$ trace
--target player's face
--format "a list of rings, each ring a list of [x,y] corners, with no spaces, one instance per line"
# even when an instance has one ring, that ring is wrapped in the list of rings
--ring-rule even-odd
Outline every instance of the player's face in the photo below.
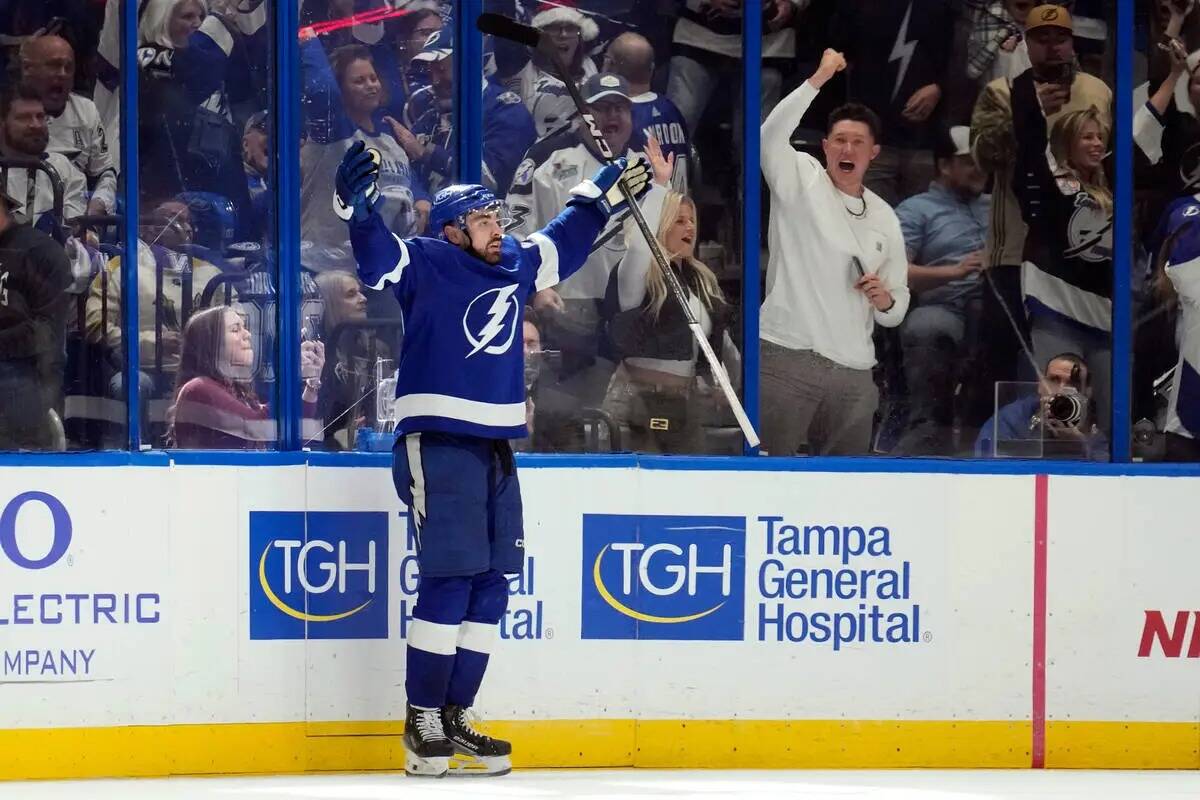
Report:
[[[268,161],[267,146],[268,138],[266,133],[258,129],[252,129],[244,135],[242,143],[243,162],[261,174],[266,174],[268,167]]]
[[[196,0],[182,0],[174,6],[168,25],[168,35],[176,48],[187,48],[188,40],[192,33],[199,29],[205,17],[204,7]]]
[[[503,230],[499,213],[494,211],[478,211],[469,214],[466,223],[467,233],[470,239],[471,249],[489,264],[499,263],[501,255],[501,246]]]
[[[632,132],[631,104],[627,101],[614,97],[600,99],[588,107],[594,117],[598,126],[614,153],[619,154],[625,150]]]
[[[360,59],[352,62],[346,69],[342,86],[344,101],[348,110],[360,113],[370,114],[376,110],[381,102],[382,86],[372,63]]]
[[[1099,125],[1095,120],[1087,120],[1080,128],[1071,148],[1070,163],[1076,169],[1085,172],[1089,172],[1098,168],[1102,163],[1106,148],[1106,143]]]
[[[681,203],[674,222],[665,234],[664,241],[668,253],[690,259],[694,257],[697,222],[694,207],[691,202],[686,201]]]
[[[39,156],[44,152],[48,142],[48,129],[44,107],[40,101],[17,99],[12,102],[7,116],[4,121],[5,138],[10,147],[22,154],[32,156]]]
[[[224,339],[225,351],[228,356],[230,365],[237,367],[249,367],[253,365],[254,355],[252,347],[252,337],[241,314],[231,309],[224,314]]]
[[[870,163],[879,153],[879,148],[876,144],[867,123],[850,120],[840,120],[833,126],[823,145],[828,170],[836,185],[860,185]]]
[[[61,114],[65,106],[74,82],[75,62],[73,50],[65,40],[57,37],[47,37],[45,41],[36,45],[35,55],[30,60],[24,73],[24,78],[36,88],[43,99],[47,112],[53,115]]]

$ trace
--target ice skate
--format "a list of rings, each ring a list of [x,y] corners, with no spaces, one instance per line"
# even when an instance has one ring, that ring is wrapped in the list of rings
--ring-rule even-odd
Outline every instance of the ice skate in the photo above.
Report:
[[[408,705],[403,739],[406,755],[405,770],[407,775],[417,777],[443,777],[447,774],[450,757],[454,755],[456,749],[446,736],[442,722],[442,712],[437,709],[428,710],[418,709]]]
[[[511,772],[511,756],[512,748],[509,742],[490,737],[474,729],[469,710],[463,706],[448,705],[442,711],[442,722],[445,734],[451,742],[455,752],[449,763],[449,775],[453,777],[491,777],[505,775]]]

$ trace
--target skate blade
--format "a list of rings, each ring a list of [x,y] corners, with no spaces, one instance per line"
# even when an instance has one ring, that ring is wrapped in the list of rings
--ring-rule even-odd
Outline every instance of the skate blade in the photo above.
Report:
[[[449,757],[421,758],[406,750],[405,771],[406,775],[410,777],[435,778],[445,778],[449,771]]]
[[[510,756],[478,757],[460,753],[450,758],[448,776],[452,778],[489,777],[497,777],[509,774],[512,770]]]

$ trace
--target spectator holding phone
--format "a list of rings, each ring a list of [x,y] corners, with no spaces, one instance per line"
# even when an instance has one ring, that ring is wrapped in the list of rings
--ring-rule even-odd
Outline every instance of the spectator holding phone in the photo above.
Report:
[[[224,306],[205,310],[192,316],[184,330],[182,355],[174,403],[169,414],[168,446],[187,449],[265,449],[277,440],[276,426],[269,406],[256,396],[251,383],[251,372],[254,362],[253,337],[242,315],[235,308]],[[320,374],[324,364],[324,345],[310,341],[301,343],[301,374]],[[301,395],[304,420],[315,420],[320,379],[311,378],[305,381]]]
[[[875,322],[889,328],[901,324],[909,304],[907,253],[900,224],[892,208],[862,184],[868,166],[879,153],[879,118],[863,105],[849,104],[832,112],[823,146],[827,166],[791,147],[790,136],[822,87],[847,65],[841,53],[827,49],[815,74],[778,104],[761,127],[762,168],[771,192],[770,244],[766,296],[761,312],[763,418],[762,435],[764,446],[772,455],[795,455],[802,447],[814,454],[859,454],[867,452],[879,397],[871,372],[876,360],[872,337]]]
[[[1013,81],[1012,110],[1017,145],[1014,189],[1028,230],[1023,251],[1022,282],[1035,359],[1045,365],[1054,354],[1069,351],[1081,354],[1091,367],[1092,384],[1102,427],[1107,425],[1110,395],[1113,255],[1112,251],[1113,199],[1104,168],[1111,130],[1106,116],[1095,107],[1061,113],[1052,124],[1046,119],[1056,104],[1064,103],[1068,90],[1063,83],[1041,81],[1033,70]]]
[[[1024,325],[1021,274],[1027,229],[1014,189],[1017,140],[1014,135],[1012,92],[1018,80],[1036,81],[1036,102],[1048,128],[1064,114],[1095,108],[1103,125],[1111,126],[1112,90],[1098,78],[1075,70],[1072,16],[1060,5],[1041,5],[1031,9],[1026,20],[1026,43],[1032,67],[1016,80],[998,79],[989,83],[976,103],[971,123],[972,151],[980,167],[993,178],[992,207],[985,256],[989,280],[996,291],[984,292],[981,319],[981,351],[977,359],[982,384],[1015,379],[1023,339],[1028,342],[1028,329],[1014,333],[1010,319]]]

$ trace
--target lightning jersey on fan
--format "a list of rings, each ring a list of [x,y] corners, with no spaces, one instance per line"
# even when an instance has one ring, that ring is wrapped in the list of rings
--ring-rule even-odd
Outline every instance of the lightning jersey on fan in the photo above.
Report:
[[[579,132],[571,128],[535,143],[517,169],[507,201],[512,220],[508,233],[524,238],[544,224],[569,201],[571,188],[604,166],[583,143]],[[626,253],[623,225],[627,212],[613,217],[598,235],[589,241],[592,249],[586,263],[573,278],[559,287],[558,292],[564,299],[602,299],[605,295],[612,270]],[[620,155],[632,160],[636,155],[631,149]]]
[[[633,139],[631,143],[632,149],[640,151],[644,148],[649,136],[654,136],[661,146],[664,157],[674,154],[675,158],[671,183],[674,191],[687,194],[687,168],[690,151],[690,141],[685,120],[675,104],[668,97],[651,92],[647,92],[632,98]]]
[[[99,200],[110,213],[116,209],[115,195],[117,186],[117,175],[98,110],[92,100],[71,92],[62,113],[56,117],[46,115],[49,134],[48,152],[61,153],[86,177],[94,199]]]
[[[1113,276],[1112,211],[1105,209],[1073,173],[1056,162],[1048,147],[1047,122],[1037,99],[1032,72],[1025,73],[1012,83],[1013,126],[1017,143],[1014,190],[1028,228],[1022,268],[1022,289],[1029,315],[1056,318],[1084,326],[1102,334],[1112,331],[1112,284]]]
[[[556,285],[580,268],[587,256],[586,243],[594,241],[607,216],[594,202],[568,206],[546,226],[522,242],[510,236],[503,237],[500,263],[491,265],[444,240],[427,238],[400,239],[389,231],[378,213],[371,213],[363,223],[348,222],[359,275],[364,284],[376,290],[391,286],[401,305],[406,325],[397,374],[396,430],[400,434],[431,431],[497,439],[514,439],[527,437],[522,329],[525,304],[534,292]]]
[[[1166,431],[1194,439],[1200,436],[1200,237],[1186,233],[1176,242],[1165,270],[1179,297],[1181,313],[1177,335],[1180,354],[1172,388],[1165,427]],[[1200,225],[1200,204],[1193,201],[1178,213],[1185,219],[1196,219]]]
[[[535,139],[534,125],[529,114],[518,95],[501,87],[486,77],[483,81],[483,183],[500,195],[508,192],[517,164]],[[441,107],[432,87],[427,87],[415,93],[405,108],[405,121],[409,128],[426,147],[426,154],[413,163],[431,195],[450,184],[454,175],[452,107]]]

